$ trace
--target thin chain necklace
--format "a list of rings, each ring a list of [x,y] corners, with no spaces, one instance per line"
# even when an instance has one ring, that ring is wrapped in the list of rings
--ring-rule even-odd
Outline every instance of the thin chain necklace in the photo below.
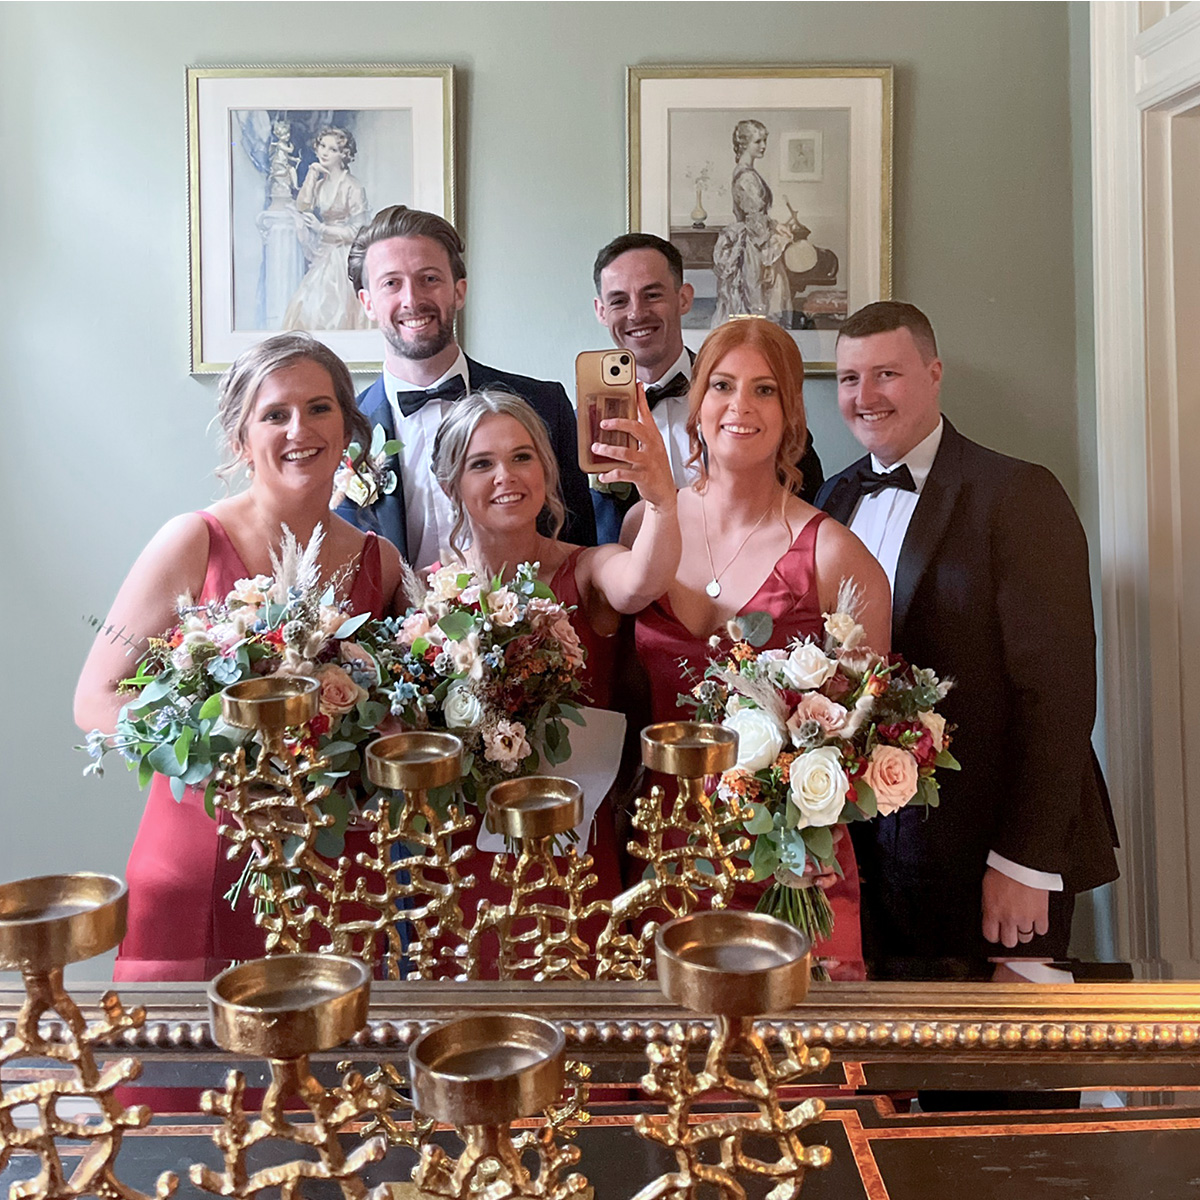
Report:
[[[712,577],[704,589],[711,598],[717,599],[721,593],[720,577],[728,571],[741,553],[750,539],[759,529],[774,505],[774,501],[770,502],[725,566],[718,572],[715,567],[708,533],[705,500],[705,495],[702,491],[701,499],[703,530],[706,549]]]

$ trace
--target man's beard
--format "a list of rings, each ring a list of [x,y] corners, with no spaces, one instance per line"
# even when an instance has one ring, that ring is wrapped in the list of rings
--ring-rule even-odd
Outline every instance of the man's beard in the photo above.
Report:
[[[428,327],[415,339],[410,332],[407,336],[393,324],[382,329],[385,340],[391,349],[400,356],[412,360],[424,360],[435,356],[451,344],[454,338],[453,317],[445,319],[437,310],[413,315],[424,316],[429,315],[435,317],[435,324]]]

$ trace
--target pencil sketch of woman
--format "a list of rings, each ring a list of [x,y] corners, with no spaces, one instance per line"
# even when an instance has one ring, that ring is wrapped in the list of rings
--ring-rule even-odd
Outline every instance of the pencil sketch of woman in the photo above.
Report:
[[[716,278],[717,300],[711,324],[714,329],[736,314],[755,314],[765,316],[788,328],[792,311],[790,287],[782,257],[790,243],[797,238],[803,228],[794,217],[784,224],[769,217],[774,198],[770,187],[754,165],[766,151],[768,131],[757,119],[739,120],[731,135],[736,163],[731,185],[734,220],[722,229],[713,248],[713,267]]]
[[[312,144],[316,155],[296,196],[297,234],[310,267],[289,302],[281,325],[284,330],[331,330],[366,329],[371,326],[352,288],[347,272],[348,251],[359,228],[370,216],[365,188],[347,168],[358,152],[355,140],[349,131],[331,125],[320,130]]]

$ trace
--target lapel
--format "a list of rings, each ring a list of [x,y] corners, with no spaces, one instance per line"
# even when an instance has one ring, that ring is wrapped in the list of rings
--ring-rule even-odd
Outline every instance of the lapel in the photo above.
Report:
[[[944,429],[937,455],[922,490],[904,539],[896,569],[892,614],[893,644],[902,643],[903,628],[919,583],[930,565],[951,520],[962,485],[962,437],[944,416]]]
[[[364,519],[360,523],[363,528],[370,528],[394,544],[404,559],[408,558],[406,518],[402,461],[398,453],[389,459],[389,464],[397,475],[397,486],[391,494],[382,497],[368,509],[359,511]],[[371,426],[380,425],[383,429],[387,440],[398,438],[392,410],[387,398],[382,374],[359,398],[359,405]]]
[[[848,527],[859,495],[855,481],[856,474],[860,466],[869,460],[865,456],[845,469],[831,484],[829,491],[819,506],[837,521]]]

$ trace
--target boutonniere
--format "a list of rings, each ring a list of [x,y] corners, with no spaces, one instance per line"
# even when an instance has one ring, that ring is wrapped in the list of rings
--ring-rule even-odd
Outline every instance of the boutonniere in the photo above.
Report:
[[[633,492],[633,485],[626,481],[607,483],[601,481],[599,475],[591,475],[589,479],[590,487],[597,492],[604,495],[611,495],[621,500],[627,500]]]
[[[346,498],[363,508],[372,505],[385,495],[389,495],[397,488],[398,475],[388,464],[390,459],[400,451],[403,443],[397,439],[387,439],[383,427],[377,424],[374,428],[370,446],[366,452],[358,442],[350,442],[341,465],[335,475],[330,507],[335,509]]]

